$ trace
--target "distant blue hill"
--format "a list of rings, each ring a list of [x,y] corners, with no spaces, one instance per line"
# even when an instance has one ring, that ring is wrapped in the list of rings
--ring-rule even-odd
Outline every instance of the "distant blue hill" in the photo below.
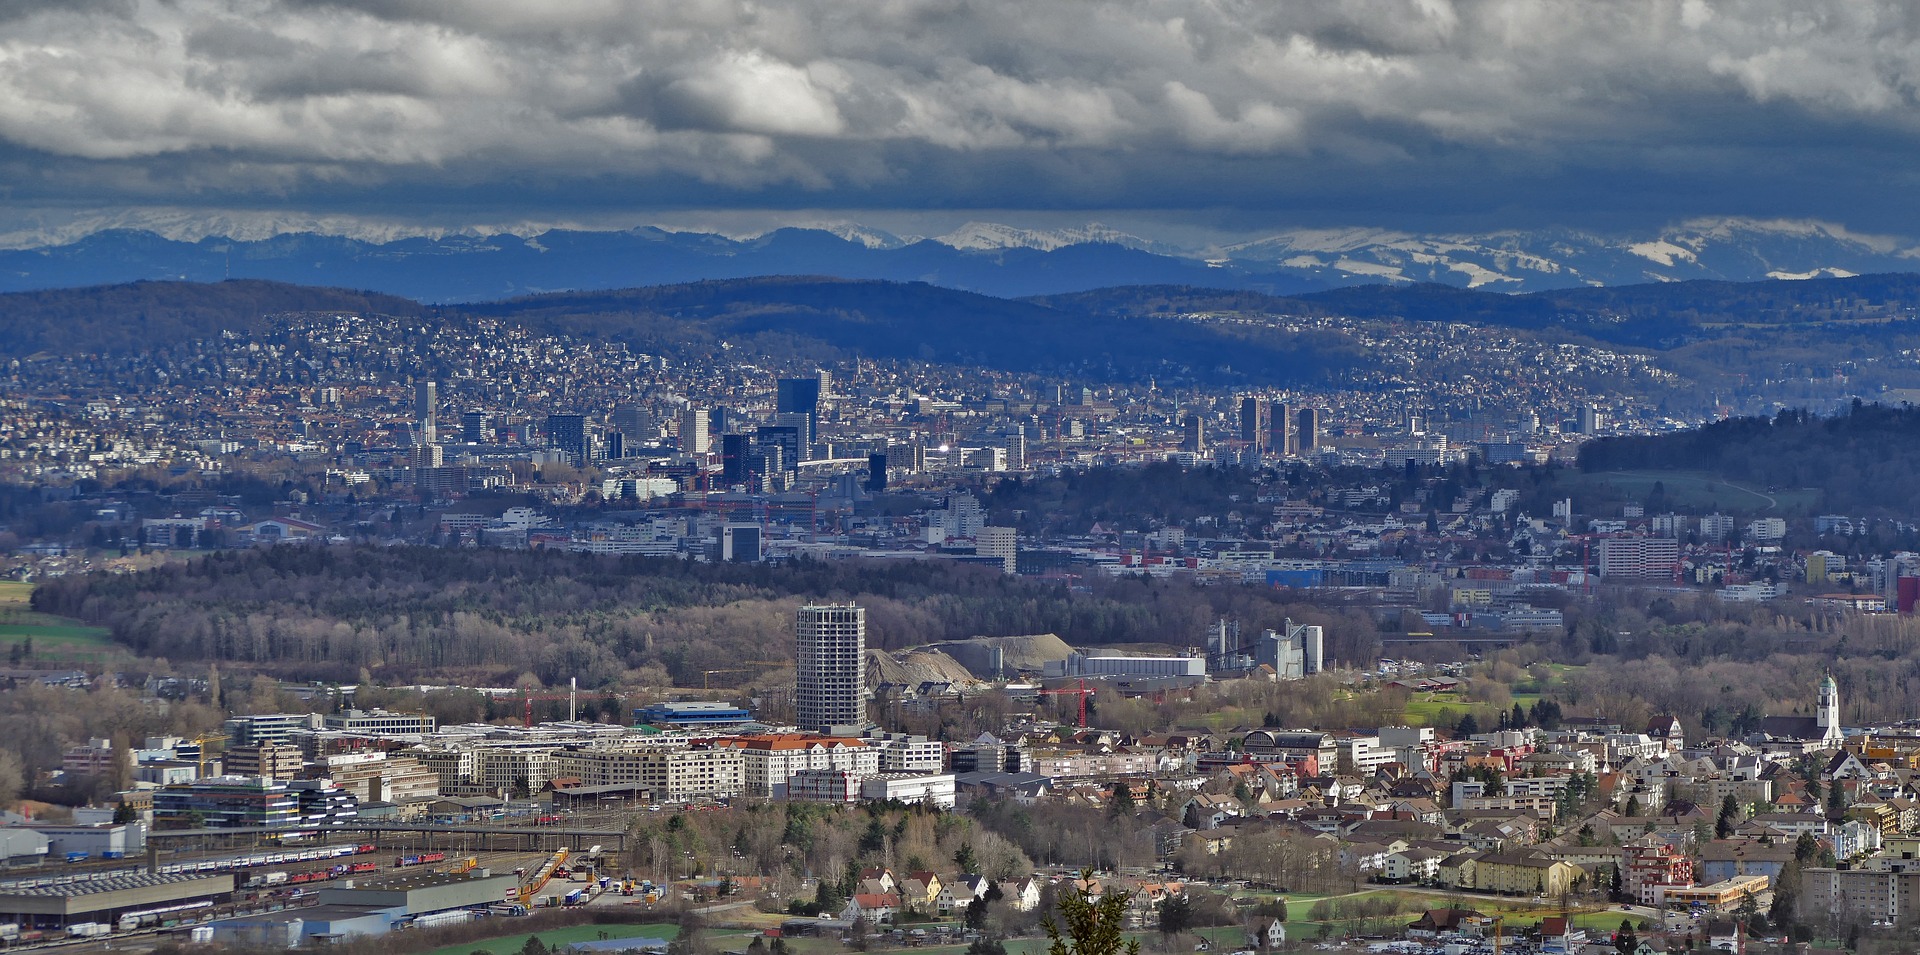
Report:
[[[258,241],[210,238],[192,242],[170,240],[149,232],[107,230],[66,245],[0,252],[0,292],[113,284],[144,280],[209,281],[252,279],[370,290],[435,303],[496,300],[560,290],[595,290],[774,275],[811,275],[926,283],[1005,298],[1088,290],[1117,284],[1222,285],[1284,295],[1332,287],[1327,281],[1248,268],[1209,268],[1205,262],[1099,242],[1054,249],[1012,248],[964,251],[928,239],[893,248],[874,248],[819,230],[783,229],[749,240],[645,228],[622,232],[553,231],[529,238],[514,236],[411,238],[382,243],[313,234],[289,234]]]

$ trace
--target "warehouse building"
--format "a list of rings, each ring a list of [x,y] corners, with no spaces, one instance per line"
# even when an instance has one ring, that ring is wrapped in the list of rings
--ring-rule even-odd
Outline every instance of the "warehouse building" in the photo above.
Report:
[[[20,881],[0,885],[0,922],[17,922],[24,927],[59,928],[85,922],[114,923],[121,915],[197,902],[224,903],[230,901],[236,885],[233,874],[205,875],[164,875],[140,873],[38,886],[27,885]]]
[[[484,869],[472,874],[454,874],[425,871],[383,880],[378,886],[359,886],[350,881],[321,884],[315,906],[222,920],[212,924],[215,942],[236,947],[294,947],[315,942],[331,942],[356,936],[380,934],[407,925],[450,924],[464,919],[467,911],[501,901],[519,882],[513,875],[493,876]]]
[[[50,842],[47,836],[35,830],[9,826],[0,826],[0,867],[10,867],[43,863],[49,855]]]

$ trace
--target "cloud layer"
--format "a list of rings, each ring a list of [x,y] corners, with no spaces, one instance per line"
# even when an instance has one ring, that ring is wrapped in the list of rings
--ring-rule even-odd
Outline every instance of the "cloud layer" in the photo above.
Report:
[[[781,207],[1189,209],[1222,218],[1535,224],[1711,214],[1816,216],[1885,229],[1920,211],[1908,158],[1920,135],[1920,9],[1904,3],[1329,0],[1325,2],[1114,0],[845,0],[841,2],[418,0],[16,0],[0,7],[0,188],[11,203],[275,205],[325,212],[470,209],[477,217],[551,208]]]

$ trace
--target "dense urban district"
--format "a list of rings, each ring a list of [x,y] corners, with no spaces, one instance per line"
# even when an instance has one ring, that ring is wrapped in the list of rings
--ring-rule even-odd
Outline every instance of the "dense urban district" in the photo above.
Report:
[[[726,335],[664,306],[637,320],[626,298],[441,313],[324,296],[223,326],[186,307],[123,312],[156,332],[150,348],[65,348],[51,325],[0,374],[0,942],[9,947],[531,955],[562,951],[827,955],[928,946],[948,955],[1117,955],[1126,940],[1156,952],[1334,950],[1419,953],[1920,950],[1920,441],[1920,412],[1832,363],[1701,385],[1653,349],[1505,325],[1258,312],[1246,304],[1155,318],[1245,346],[1235,368],[1178,335],[1157,365],[1127,359],[1133,317],[1079,358],[1008,358],[1023,326],[1063,349],[1073,334],[1005,303],[966,351],[964,323],[866,353],[793,334],[752,282],[740,297],[674,307],[729,316]],[[628,337],[596,332],[596,310],[619,312]],[[824,327],[866,314],[805,303]]]

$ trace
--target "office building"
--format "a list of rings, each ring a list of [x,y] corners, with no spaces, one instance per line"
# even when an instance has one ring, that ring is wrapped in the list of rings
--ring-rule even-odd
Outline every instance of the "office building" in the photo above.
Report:
[[[814,439],[814,425],[810,416],[798,413],[781,413],[774,416],[773,425],[776,427],[790,429],[795,433],[797,454],[795,462],[812,459],[811,449]]]
[[[480,444],[489,443],[491,436],[489,416],[484,411],[470,411],[462,414],[462,441],[468,444]]]
[[[304,767],[305,761],[300,750],[291,746],[269,742],[231,747],[222,756],[222,767],[230,775],[290,780],[295,778]]]
[[[1028,449],[1025,425],[1013,425],[1005,433],[1004,438],[1006,454],[1006,468],[1014,470],[1025,470],[1027,466]]]
[[[228,737],[228,748],[254,745],[265,742],[288,744],[296,732],[322,728],[323,715],[315,713],[294,714],[261,714],[231,718],[224,722],[223,727]]]
[[[781,379],[776,382],[776,416],[790,414],[805,416],[806,421],[805,441],[811,445],[817,432],[819,402],[823,390],[820,377],[810,378]]]
[[[710,453],[710,426],[711,422],[708,409],[696,406],[687,406],[680,415],[680,448],[683,454],[695,456],[703,456]]]
[[[802,607],[796,614],[797,673],[796,678],[796,717],[801,730],[828,733],[832,727],[862,726],[866,723],[865,642],[865,609],[850,604]]]
[[[801,460],[803,435],[800,426],[794,424],[763,426],[756,429],[755,443],[764,448],[779,448],[779,467],[770,467],[766,474],[778,471],[796,471]]]
[[[325,715],[324,720],[325,729],[336,731],[382,735],[405,734],[430,734],[437,728],[437,721],[434,717],[423,714],[393,712],[382,709],[368,710],[350,709],[340,713]]]
[[[438,395],[436,382],[429,380],[416,383],[415,396],[416,443],[430,445],[438,443],[437,421]]]
[[[1188,414],[1185,418],[1183,424],[1183,434],[1182,451],[1194,454],[1202,454],[1206,451],[1204,421],[1198,414]]]
[[[762,537],[760,526],[753,524],[731,524],[723,527],[722,544],[722,560],[728,562],[757,562],[761,559]]]
[[[658,436],[658,429],[652,416],[643,405],[632,403],[624,403],[616,406],[610,420],[614,427],[633,445],[650,445],[656,443]]]
[[[180,786],[171,786],[153,791],[154,825],[156,830],[204,828],[286,828],[299,822],[299,800],[287,782],[263,777],[216,776]]]
[[[1605,424],[1605,416],[1597,407],[1590,405],[1583,405],[1577,411],[1577,427],[1580,434],[1587,435],[1597,435]]]
[[[1302,455],[1314,452],[1319,448],[1318,437],[1320,426],[1318,408],[1302,408],[1298,413],[1298,426],[1293,453]]]
[[[340,788],[362,802],[407,803],[430,799],[441,795],[438,770],[411,756],[391,755],[381,752],[356,752],[324,757],[318,761],[322,774]]]
[[[868,473],[866,488],[869,492],[877,494],[885,491],[887,486],[887,466],[888,456],[884,453],[875,452],[868,455]]]
[[[549,446],[564,451],[575,465],[582,465],[587,461],[589,449],[585,414],[549,414],[546,420],[546,429]]]
[[[1271,429],[1270,406],[1266,399],[1251,395],[1242,398],[1240,412],[1241,438],[1247,448],[1257,453],[1267,453],[1271,448]]]
[[[751,464],[753,437],[745,434],[729,434],[721,435],[721,483],[726,486],[740,485],[746,483]]]

